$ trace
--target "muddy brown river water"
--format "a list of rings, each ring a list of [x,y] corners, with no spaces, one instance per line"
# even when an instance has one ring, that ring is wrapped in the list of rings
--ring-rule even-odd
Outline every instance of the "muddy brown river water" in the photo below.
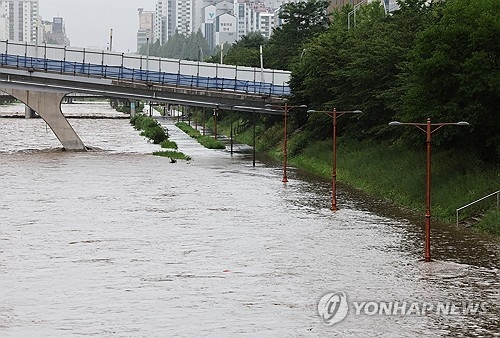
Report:
[[[432,263],[423,263],[422,217],[343,187],[339,191],[340,210],[333,214],[329,209],[329,184],[291,168],[287,185],[281,183],[281,167],[262,158],[253,169],[250,155],[204,149],[173,126],[171,121],[163,121],[181,151],[193,157],[191,162],[170,163],[168,159],[149,155],[160,147],[149,143],[124,119],[70,119],[71,123],[86,145],[96,150],[86,153],[65,153],[42,119],[0,118],[0,337],[70,337],[77,336],[158,337],[233,336],[264,337],[344,337],[499,336],[500,298],[500,244],[468,230],[433,222]],[[63,105],[64,114],[116,116],[105,103]],[[8,115],[25,111],[21,105],[0,107],[0,114]],[[327,299],[326,307],[318,306],[319,299]]]

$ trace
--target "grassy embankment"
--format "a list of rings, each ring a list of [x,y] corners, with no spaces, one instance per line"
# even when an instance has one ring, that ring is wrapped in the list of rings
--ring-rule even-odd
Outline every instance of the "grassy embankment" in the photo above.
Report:
[[[364,191],[372,195],[390,200],[397,204],[419,211],[425,211],[425,180],[426,160],[424,140],[412,148],[392,142],[360,141],[338,138],[337,180]],[[438,147],[434,147],[432,158],[432,212],[433,216],[450,223],[455,222],[455,210],[460,207],[499,189],[500,171],[498,166],[484,164],[472,154],[452,152],[440,152]],[[311,136],[304,132],[295,132],[289,137],[288,144],[289,163],[326,179],[331,179],[332,159],[332,139],[309,143],[305,142]],[[282,159],[282,140],[283,136],[282,125],[278,124],[266,130],[261,126],[257,126],[256,151],[264,152],[276,159]],[[464,218],[480,212],[485,215],[475,228],[500,237],[500,211],[494,208],[496,201],[492,198],[476,207],[464,211]],[[234,137],[240,142],[252,145],[252,127]],[[219,125],[220,132],[229,133],[228,123],[223,121]]]
[[[177,160],[178,159],[185,160],[189,161],[192,158],[188,156],[181,152],[177,151],[178,148],[176,143],[168,139],[168,135],[155,119],[138,114],[132,118],[130,122],[137,130],[141,130],[141,136],[147,137],[155,144],[160,144],[162,148],[168,149],[169,150],[153,152],[153,155],[158,156],[166,157]]]

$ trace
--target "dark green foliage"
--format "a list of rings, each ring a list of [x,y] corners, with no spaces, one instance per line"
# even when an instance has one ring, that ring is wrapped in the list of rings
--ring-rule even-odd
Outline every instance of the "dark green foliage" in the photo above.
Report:
[[[224,57],[224,63],[228,64],[252,67],[260,67],[260,46],[265,44],[266,40],[263,35],[259,32],[253,32],[244,36],[235,44],[230,47],[227,53]]]
[[[297,58],[301,55],[302,49],[302,45],[307,41],[323,31],[328,27],[329,21],[326,12],[329,2],[322,0],[310,0],[306,2],[287,3],[282,6],[282,10],[278,17],[286,22],[274,30],[264,51],[264,64],[266,68],[281,69],[289,70],[292,60]]]
[[[16,101],[16,99],[12,97],[5,97],[1,99],[0,100],[0,105],[6,105],[12,103]]]
[[[380,4],[374,3],[361,7],[356,16],[356,24],[347,29],[347,13],[353,9],[348,7],[332,15],[332,23],[327,31],[307,40],[300,57],[292,60],[292,77],[290,83],[293,95],[291,101],[295,103],[306,104],[312,109],[363,110],[363,114],[345,124],[339,122],[339,132],[358,139],[399,140],[410,144],[423,141],[423,136],[414,130],[388,127],[387,123],[394,119],[409,122],[424,122],[428,116],[435,122],[456,122],[462,120],[470,122],[471,128],[445,128],[434,136],[433,142],[444,149],[464,149],[479,153],[484,160],[497,161],[500,157],[500,115],[497,111],[500,104],[500,3],[496,0],[449,0],[445,2],[429,3],[423,0],[409,0],[401,3],[401,9],[389,15],[385,15]],[[303,115],[291,114],[299,128],[305,124],[307,129],[315,131],[314,136],[320,140],[332,136],[325,117],[312,115],[305,119]]]
[[[137,130],[142,130],[141,135],[146,137],[152,140],[154,144],[159,144],[167,139],[167,135],[162,127],[158,123],[155,119],[140,114],[136,114],[133,118],[132,117],[130,122]]]
[[[164,45],[160,45],[159,40],[149,45],[143,45],[139,51],[140,54],[145,55],[155,56],[169,58],[181,59],[197,61],[201,61],[213,52],[209,48],[206,40],[203,36],[202,32],[199,29],[197,32],[187,36],[177,33],[170,37]]]
[[[402,119],[422,121],[428,116],[435,121],[453,121],[464,120],[470,122],[472,126],[466,130],[450,129],[443,133],[436,135],[435,142],[451,147],[479,150],[483,158],[492,160],[500,158],[500,115],[498,111],[500,100],[500,2],[496,0],[448,0],[442,11],[436,12],[436,20],[420,33],[405,69],[406,75],[401,82],[406,91],[401,100],[403,111],[398,116]]]

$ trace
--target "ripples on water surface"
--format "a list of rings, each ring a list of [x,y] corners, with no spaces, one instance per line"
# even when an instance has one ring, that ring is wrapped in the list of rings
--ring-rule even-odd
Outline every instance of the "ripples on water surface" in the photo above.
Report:
[[[107,336],[233,336],[241,334],[252,336],[350,336],[355,337],[438,336],[498,336],[499,300],[499,246],[473,233],[435,222],[433,252],[436,262],[422,263],[421,218],[402,212],[382,201],[370,201],[358,192],[341,189],[339,199],[342,209],[334,215],[329,209],[329,184],[306,177],[292,169],[287,186],[281,184],[279,167],[261,162],[254,169],[248,156],[204,149],[174,128],[170,129],[171,138],[179,144],[180,150],[194,158],[192,162],[169,163],[168,159],[147,155],[159,147],[148,143],[124,120],[70,119],[71,123],[86,145],[102,151],[84,153],[66,153],[41,119],[1,119],[0,149],[1,218],[0,233],[0,337]],[[481,314],[444,316],[433,313],[409,316],[355,315],[353,307],[345,320],[333,326],[323,326],[315,306],[322,295],[331,291],[345,291],[351,301],[418,302],[484,302],[488,304],[487,312]],[[110,112],[104,104],[64,106],[64,112]]]

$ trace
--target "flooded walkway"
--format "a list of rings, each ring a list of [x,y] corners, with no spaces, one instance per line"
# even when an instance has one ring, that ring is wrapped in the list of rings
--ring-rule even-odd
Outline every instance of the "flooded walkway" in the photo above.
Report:
[[[421,262],[423,246],[421,217],[397,209],[382,201],[368,200],[359,192],[341,189],[339,197],[341,210],[333,214],[329,209],[329,185],[291,168],[287,186],[281,182],[281,168],[262,159],[254,169],[248,155],[205,149],[173,126],[169,127],[170,136],[193,161],[172,163],[167,159],[149,155],[160,147],[149,143],[125,120],[70,120],[85,144],[99,151],[77,154],[62,152],[57,141],[41,119],[0,119],[2,131],[0,135],[0,204],[2,220],[0,224],[0,337],[110,336],[129,337],[201,336],[230,337],[242,335],[254,337],[343,337],[498,336],[500,309],[499,244],[479,235],[436,222],[433,231],[433,263]],[[327,326],[318,312],[318,303],[324,294],[340,292],[347,296],[348,313],[343,321]],[[380,307],[396,303],[400,311],[379,314]],[[66,106],[62,109],[95,110],[95,106]],[[103,103],[98,109],[106,113],[109,108]],[[479,308],[464,310],[466,303]]]

